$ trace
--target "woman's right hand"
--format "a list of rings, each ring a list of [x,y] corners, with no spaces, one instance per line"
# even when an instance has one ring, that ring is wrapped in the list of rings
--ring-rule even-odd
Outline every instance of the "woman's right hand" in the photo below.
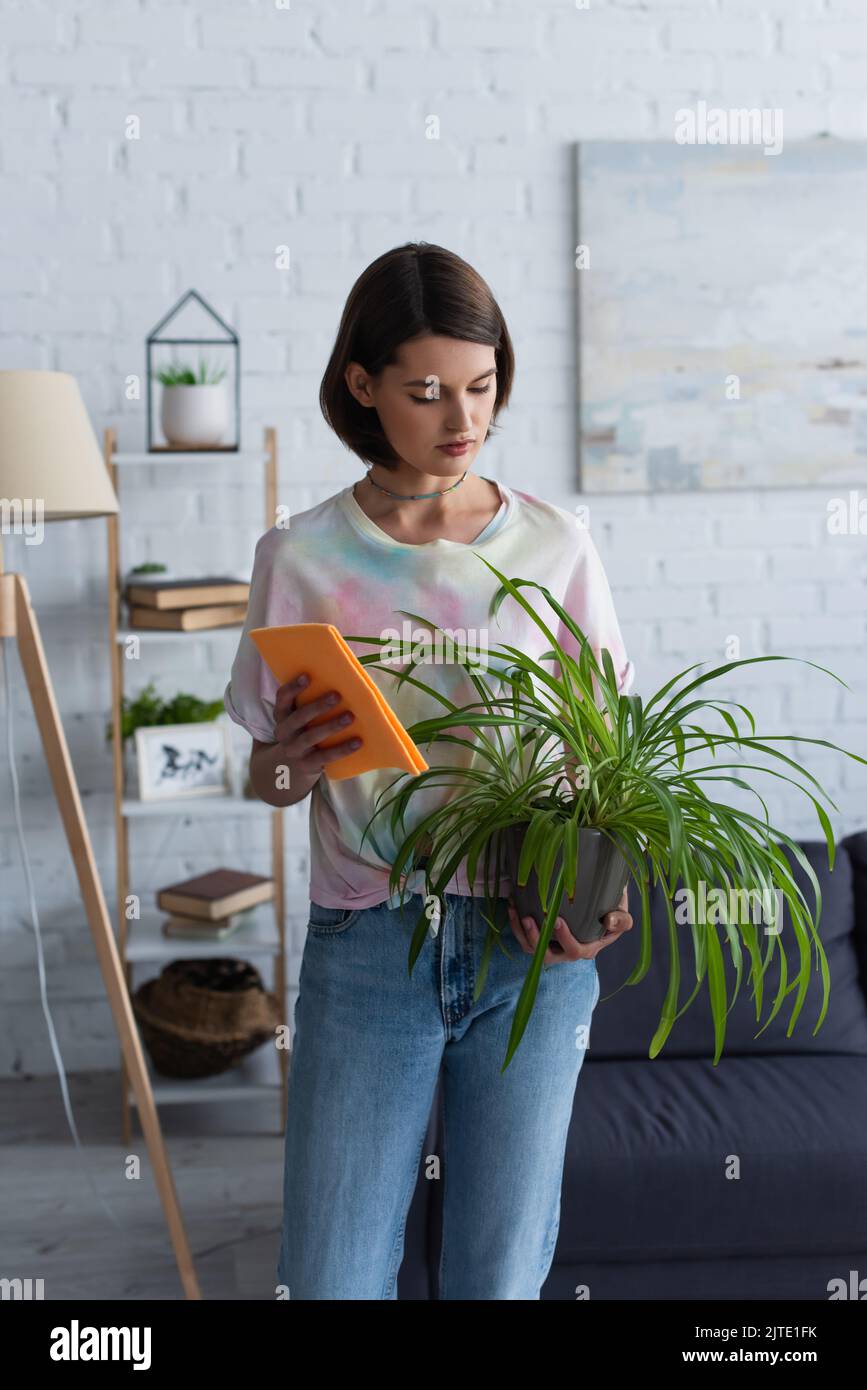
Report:
[[[278,688],[275,698],[275,740],[281,747],[290,770],[290,783],[294,773],[307,780],[316,780],[326,764],[348,755],[361,746],[361,739],[355,736],[326,749],[318,748],[318,741],[352,724],[354,713],[346,711],[311,728],[310,721],[339,703],[341,698],[339,692],[332,691],[299,707],[296,703],[296,696],[310,683],[306,673],[301,673],[294,679]]]

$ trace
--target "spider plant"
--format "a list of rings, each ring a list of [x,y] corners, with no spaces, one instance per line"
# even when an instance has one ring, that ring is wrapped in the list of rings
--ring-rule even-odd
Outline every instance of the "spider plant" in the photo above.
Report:
[[[172,362],[159,368],[155,374],[158,381],[165,386],[188,385],[215,385],[220,383],[226,375],[227,369],[219,364],[210,364],[207,360],[199,357],[198,369],[185,362]]]
[[[811,799],[827,844],[829,868],[833,869],[836,843],[821,799],[838,808],[815,778],[775,744],[794,740],[833,749],[867,766],[867,760],[824,739],[758,733],[747,706],[709,695],[706,686],[741,666],[803,658],[770,655],[731,660],[676,686],[704,663],[695,663],[668,680],[650,699],[619,693],[611,652],[600,647],[601,663],[586,634],[543,584],[506,576],[479,555],[500,582],[491,609],[493,618],[509,595],[527,612],[551,646],[536,660],[508,643],[487,651],[483,662],[460,651],[450,634],[419,614],[396,610],[439,635],[450,657],[465,669],[480,698],[460,707],[414,673],[423,658],[414,655],[399,673],[375,651],[358,658],[366,665],[424,689],[444,710],[407,729],[419,744],[448,743],[464,749],[462,764],[431,765],[425,772],[385,788],[363,833],[376,845],[375,822],[390,809],[391,833],[399,842],[388,881],[404,902],[404,876],[418,867],[424,871],[425,899],[408,951],[410,974],[435,916],[441,914],[445,887],[463,860],[472,885],[483,853],[487,934],[474,998],[483,990],[493,944],[504,950],[496,896],[505,828],[525,825],[517,882],[535,869],[545,916],[513,1019],[503,1072],[516,1052],[532,1011],[545,955],[564,893],[572,899],[577,873],[581,829],[589,826],[609,838],[624,856],[642,902],[639,959],[625,983],[636,984],[646,975],[651,959],[649,885],[661,882],[668,921],[669,982],[649,1056],[657,1056],[678,1019],[707,981],[712,1009],[716,1066],[722,1053],[729,1005],[724,957],[726,949],[736,970],[732,1005],[741,987],[746,956],[758,1023],[761,1017],[765,975],[779,951],[779,982],[766,1028],[793,990],[796,995],[786,1035],[791,1037],[809,982],[813,947],[823,979],[823,1006],[814,1033],[827,1015],[829,968],[818,930],[821,914],[821,887],[800,845],[771,823],[765,801],[742,774],[750,769],[788,781]],[[787,906],[800,957],[792,983],[778,926],[763,946],[755,923],[727,910],[737,886]],[[680,944],[672,901],[679,880],[692,892],[691,902],[723,899],[715,920],[689,920],[696,978],[682,1004]],[[578,660],[569,654],[521,590],[536,588],[579,645]],[[756,795],[763,817],[713,799],[705,785],[724,782]],[[448,788],[449,798],[407,830],[405,814],[416,794],[431,786]],[[794,877],[782,846],[787,845],[812,884],[815,914]],[[720,715],[722,732],[708,731],[697,721],[709,709]],[[350,639],[395,650],[395,640],[359,635]],[[839,676],[814,662],[804,661],[847,687]],[[745,761],[754,754],[782,766]],[[737,762],[718,759],[718,752],[736,755]],[[726,705],[743,714],[747,731]]]

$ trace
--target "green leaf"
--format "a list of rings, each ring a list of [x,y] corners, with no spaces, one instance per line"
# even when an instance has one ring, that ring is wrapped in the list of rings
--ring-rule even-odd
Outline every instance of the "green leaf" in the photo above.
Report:
[[[576,889],[578,865],[579,845],[578,825],[574,817],[569,817],[564,824],[563,854],[564,858],[564,878],[565,890],[570,903],[573,901]]]
[[[509,1038],[505,1060],[501,1072],[505,1071],[512,1059],[527,1026],[535,999],[542,967],[556,914],[556,909],[562,894],[563,876],[562,867],[554,886],[551,907],[540,929],[539,940],[517,1003]]]

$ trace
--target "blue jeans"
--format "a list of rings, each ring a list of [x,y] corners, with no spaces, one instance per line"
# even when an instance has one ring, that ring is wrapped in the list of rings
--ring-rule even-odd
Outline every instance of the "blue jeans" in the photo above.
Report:
[[[485,900],[447,894],[438,934],[426,940],[409,976],[408,947],[424,899],[417,893],[405,898],[404,908],[333,909],[312,903],[301,969],[289,1076],[282,1239],[276,1274],[285,1298],[303,1300],[395,1300],[407,1213],[415,1188],[438,1075],[442,1065],[444,1129],[441,1155],[424,1155],[426,1179],[443,1181],[443,1236],[439,1278],[441,1300],[537,1300],[552,1261],[560,1219],[560,1196],[568,1126],[599,988],[595,959],[580,959],[543,967],[528,1027],[508,1068],[501,1074],[516,1003],[531,960],[512,935],[502,898],[499,902],[508,959],[495,942],[481,997],[473,1002],[487,926],[481,916]]]

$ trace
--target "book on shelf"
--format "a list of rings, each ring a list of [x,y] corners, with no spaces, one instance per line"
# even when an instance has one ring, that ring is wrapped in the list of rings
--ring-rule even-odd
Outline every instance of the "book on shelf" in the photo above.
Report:
[[[250,583],[230,577],[204,577],[138,584],[131,582],[127,584],[125,592],[126,603],[161,610],[169,610],[242,603],[246,604],[249,598]]]
[[[248,919],[251,909],[236,913],[219,921],[207,921],[191,917],[173,914],[163,920],[162,931],[165,937],[193,939],[201,941],[211,941],[222,940],[238,931]]]
[[[157,891],[156,900],[158,907],[171,914],[209,921],[222,921],[243,910],[273,899],[275,887],[273,878],[222,867],[171,885]]]
[[[242,602],[229,604],[178,609],[162,609],[134,606],[130,607],[129,620],[130,628],[188,631],[243,624],[248,606]]]

